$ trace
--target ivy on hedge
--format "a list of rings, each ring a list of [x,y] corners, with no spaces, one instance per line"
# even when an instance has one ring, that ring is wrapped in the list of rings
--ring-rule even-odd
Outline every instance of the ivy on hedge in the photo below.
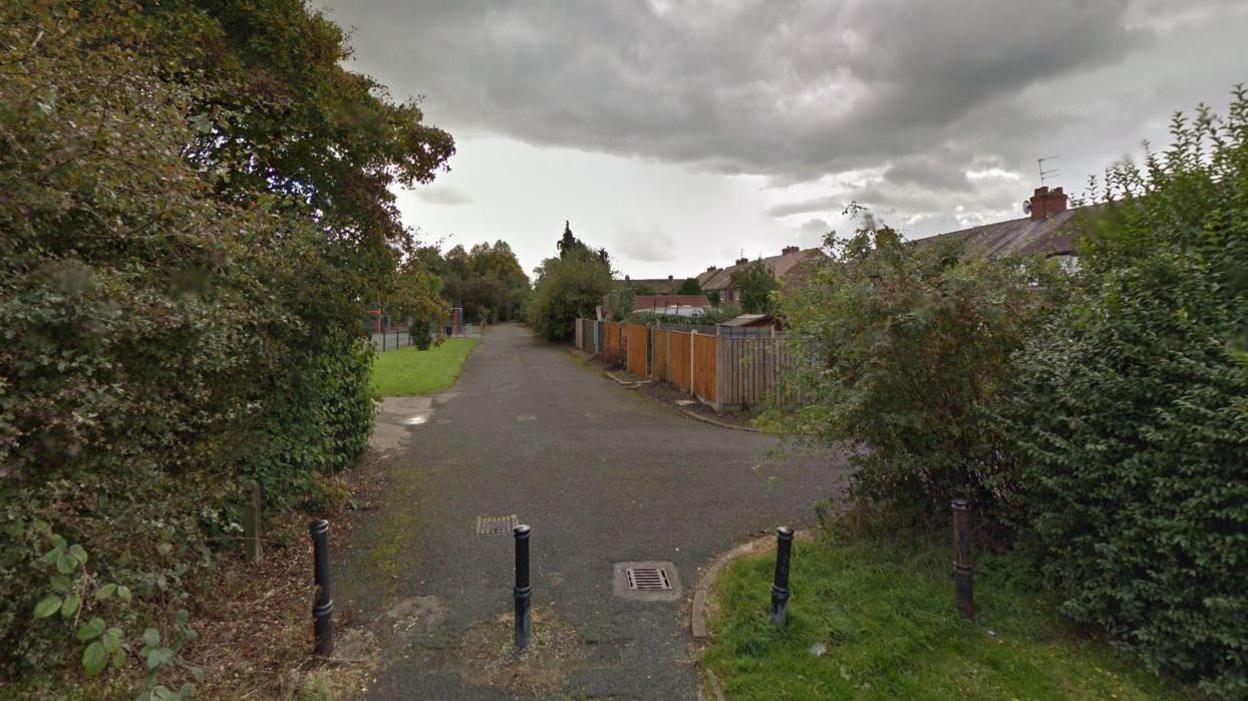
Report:
[[[51,0],[0,5],[0,266],[0,584],[0,678],[65,695],[59,678],[74,667],[106,676],[91,694],[113,697],[128,688],[151,695],[195,681],[177,658],[177,647],[195,634],[182,609],[192,609],[206,572],[234,532],[242,493],[259,481],[270,506],[316,508],[334,492],[333,476],[364,452],[375,406],[368,383],[373,351],[361,331],[366,301],[381,293],[434,310],[444,306],[419,271],[398,272],[398,250],[415,248],[393,208],[392,182],[428,181],[454,149],[449,135],[421,123],[416,106],[391,104],[371,81],[339,67],[346,50],[341,31],[301,2],[173,2],[147,5]],[[105,673],[103,651],[117,668]]]

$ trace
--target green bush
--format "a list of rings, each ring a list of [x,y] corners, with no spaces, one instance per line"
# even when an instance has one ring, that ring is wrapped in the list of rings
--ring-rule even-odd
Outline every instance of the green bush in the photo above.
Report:
[[[633,314],[635,308],[636,294],[630,285],[624,284],[615,287],[608,292],[605,298],[605,305],[613,321],[622,321]]]
[[[751,263],[744,268],[731,273],[731,284],[740,292],[741,305],[747,313],[769,314],[775,311],[776,301],[775,295],[780,289],[780,284],[770,269],[760,259]]]
[[[1171,150],[1148,158],[1143,171],[1126,164],[1108,172],[1106,200],[1083,247],[1083,291],[1028,348],[1021,361],[1022,375],[1007,413],[1024,458],[1020,516],[1047,580],[1065,597],[1065,612],[1078,620],[1100,625],[1155,666],[1224,699],[1248,697],[1248,373],[1248,355],[1241,341],[1248,310],[1248,99],[1240,89],[1227,119],[1219,122],[1202,109],[1192,124],[1176,117]]]
[[[369,379],[373,351],[358,329],[365,299],[377,290],[395,288],[396,256],[385,237],[403,235],[387,206],[390,181],[427,179],[450,150],[449,137],[419,123],[419,112],[375,98],[371,82],[340,69],[341,32],[299,2],[272,4],[260,15],[253,3],[166,4],[143,6],[57,1],[3,4],[0,17],[0,249],[0,639],[0,677],[55,698],[68,695],[60,681],[77,667],[109,691],[84,695],[115,697],[136,679],[144,692],[194,679],[178,657],[179,646],[195,638],[189,617],[221,550],[233,550],[243,492],[258,481],[270,508],[319,506],[333,491],[332,476],[364,452],[374,409]],[[319,154],[332,151],[364,170],[324,172]],[[266,55],[282,57],[272,71],[251,71]],[[326,119],[320,110],[349,112],[361,119]],[[283,151],[273,145],[297,142],[312,149]],[[286,61],[308,49],[307,61]],[[264,85],[245,82],[262,72]]]
[[[657,321],[664,323],[683,324],[716,325],[740,316],[744,312],[740,306],[730,303],[726,303],[705,309],[703,314],[695,317],[663,314],[642,311],[629,315],[628,322],[649,325]]]
[[[1014,370],[1010,356],[1024,344],[1062,288],[1055,266],[1032,261],[992,261],[964,256],[955,242],[916,246],[903,242],[893,230],[875,226],[865,214],[863,228],[851,239],[828,241],[829,258],[810,269],[807,285],[782,299],[781,315],[814,358],[793,380],[792,395],[806,398],[798,410],[772,409],[766,419],[776,428],[827,443],[848,442],[864,448],[853,453],[853,491],[859,497],[887,502],[920,516],[945,513],[951,496],[971,498],[981,513],[997,508],[997,481],[1006,469],[1004,435],[990,419],[990,408]]]
[[[415,320],[409,331],[410,341],[416,346],[418,350],[427,350],[432,346],[433,338],[430,321]]]
[[[525,318],[537,333],[550,340],[567,340],[573,336],[575,319],[580,318],[593,318],[597,307],[614,285],[609,262],[604,255],[593,253],[581,246],[568,249],[561,257],[546,259],[538,270],[537,281],[525,307]]]

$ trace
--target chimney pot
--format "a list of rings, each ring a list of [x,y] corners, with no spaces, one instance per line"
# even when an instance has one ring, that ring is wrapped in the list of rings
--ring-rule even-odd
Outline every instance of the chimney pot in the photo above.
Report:
[[[1031,207],[1030,218],[1035,221],[1041,221],[1066,210],[1068,199],[1061,187],[1056,187],[1050,190],[1046,185],[1035,189],[1034,195],[1029,200]]]

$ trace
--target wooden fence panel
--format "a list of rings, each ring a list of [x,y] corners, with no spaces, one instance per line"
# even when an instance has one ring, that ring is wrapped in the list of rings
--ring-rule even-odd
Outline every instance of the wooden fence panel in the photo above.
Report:
[[[693,383],[695,394],[714,403],[718,402],[718,354],[717,347],[718,337],[699,334],[693,335],[694,375]]]
[[[668,366],[669,342],[669,332],[659,329],[652,331],[651,342],[651,354],[650,377],[658,381],[670,382]]]
[[[646,377],[648,373],[649,337],[649,330],[645,325],[631,324],[623,324],[623,333],[625,337],[626,359],[626,366],[628,371],[640,377]]]
[[[668,383],[686,391],[692,391],[691,358],[691,337],[689,333],[683,332],[669,331],[668,336],[669,349],[668,372]]]
[[[805,361],[797,340],[781,337],[721,337],[719,353],[720,389],[720,405],[725,406],[749,406],[772,400],[789,405],[799,402],[793,376]]]
[[[600,353],[601,359],[610,364],[618,363],[623,358],[622,333],[622,324],[617,322],[601,322],[602,330],[602,349]]]

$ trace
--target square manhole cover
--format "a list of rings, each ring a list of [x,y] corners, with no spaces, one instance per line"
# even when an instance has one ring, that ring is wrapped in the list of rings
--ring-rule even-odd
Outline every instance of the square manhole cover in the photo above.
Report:
[[[477,516],[475,531],[476,535],[508,535],[512,534],[513,530],[518,523],[518,518],[515,514],[503,516]]]
[[[613,591],[615,595],[625,598],[646,601],[674,601],[682,597],[677,569],[673,563],[664,561],[615,562],[613,574]]]

